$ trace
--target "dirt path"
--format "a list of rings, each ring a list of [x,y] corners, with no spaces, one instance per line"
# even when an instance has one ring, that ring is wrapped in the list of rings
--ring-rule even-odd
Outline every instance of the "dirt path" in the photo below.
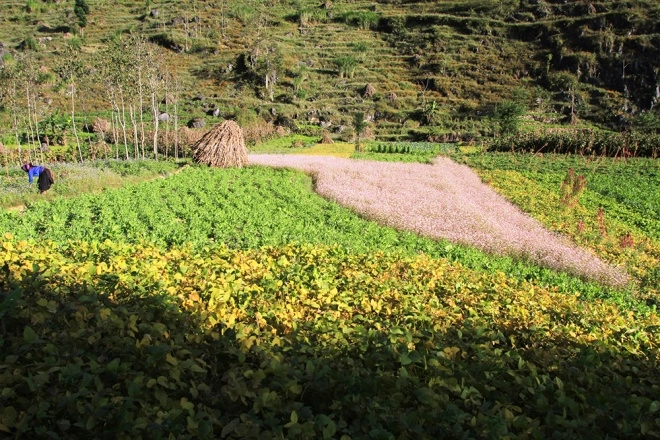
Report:
[[[387,225],[435,238],[444,238],[453,242],[470,245],[491,253],[527,258],[543,266],[575,273],[615,285],[626,283],[629,278],[623,270],[609,266],[587,251],[578,247],[565,238],[546,230],[538,221],[527,215],[488,186],[467,166],[458,164],[446,158],[438,158],[433,165],[401,163],[390,163],[315,156],[287,155],[249,155],[249,163],[298,169],[315,176],[317,193]]]

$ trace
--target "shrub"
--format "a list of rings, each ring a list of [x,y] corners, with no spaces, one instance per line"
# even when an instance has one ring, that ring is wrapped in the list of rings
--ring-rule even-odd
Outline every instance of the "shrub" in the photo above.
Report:
[[[493,116],[493,118],[498,125],[500,134],[505,135],[509,135],[517,133],[519,128],[520,119],[524,114],[526,110],[523,105],[515,101],[505,100],[496,106]]]
[[[27,50],[34,51],[38,51],[39,49],[39,45],[36,39],[32,35],[28,35],[19,46],[21,50],[25,51]]]
[[[377,27],[379,22],[379,16],[377,12],[371,11],[349,11],[344,14],[341,18],[345,23],[366,30]]]
[[[347,55],[335,59],[334,63],[337,67],[340,78],[353,78],[357,65],[357,61],[353,56]]]

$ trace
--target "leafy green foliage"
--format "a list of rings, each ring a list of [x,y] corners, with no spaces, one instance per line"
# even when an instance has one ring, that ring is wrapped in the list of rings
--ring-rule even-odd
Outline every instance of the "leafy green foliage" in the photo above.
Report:
[[[493,118],[498,125],[498,130],[500,134],[505,136],[517,133],[519,129],[520,119],[525,113],[526,110],[524,106],[515,101],[505,100],[500,103],[496,106],[493,114]]]
[[[74,10],[74,14],[75,14],[78,20],[78,25],[82,28],[87,27],[87,15],[89,14],[90,10],[86,0],[75,0]]]
[[[362,150],[360,140],[361,136],[364,132],[367,127],[367,123],[365,119],[365,116],[363,112],[356,112],[353,116],[352,127],[355,132],[356,136],[356,151],[361,152]]]
[[[637,304],[626,292],[617,291],[578,278],[507,257],[493,257],[474,249],[420,237],[412,233],[379,226],[321,198],[313,192],[311,179],[298,172],[256,167],[220,170],[204,168],[189,168],[170,178],[55,202],[32,204],[22,215],[0,211],[0,230],[11,231],[18,237],[63,242],[70,240],[101,241],[149,242],[164,246],[180,245],[188,243],[198,248],[221,242],[232,248],[258,248],[262,246],[280,246],[295,242],[309,244],[339,245],[354,252],[384,251],[414,255],[420,252],[457,261],[471,268],[491,273],[504,272],[519,280],[533,280],[544,286],[553,285],[565,292],[579,291],[585,297],[611,298],[623,304]]]
[[[579,436],[640,438],[659,435],[660,378],[657,374],[658,316],[638,316],[604,302],[584,303],[576,297],[515,281],[503,274],[484,275],[444,260],[421,256],[402,258],[384,253],[350,254],[337,247],[290,246],[249,251],[231,251],[219,245],[196,252],[185,246],[165,251],[147,246],[104,243],[35,244],[6,237],[0,241],[0,310],[3,331],[0,337],[0,384],[3,390],[0,430],[11,437],[88,438],[109,436],[119,438],[313,438],[482,437],[488,435],[537,438]]]
[[[356,26],[364,30],[372,29],[377,27],[379,22],[380,17],[378,13],[373,11],[359,10],[361,11],[349,11],[342,14],[341,19],[346,23],[351,25]]]
[[[336,58],[334,62],[337,68],[340,78],[353,78],[356,69],[358,64],[356,58],[351,55],[347,55]]]

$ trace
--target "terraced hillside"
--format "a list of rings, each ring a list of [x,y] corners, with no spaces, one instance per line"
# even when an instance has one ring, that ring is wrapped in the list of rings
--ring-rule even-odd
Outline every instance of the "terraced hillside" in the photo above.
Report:
[[[468,139],[492,134],[493,125],[488,119],[497,103],[513,100],[526,107],[529,124],[583,123],[621,129],[635,123],[640,112],[652,110],[660,97],[660,6],[652,0],[618,1],[492,0],[488,1],[337,1],[283,0],[106,2],[90,0],[86,26],[81,29],[71,1],[45,2],[0,1],[3,13],[0,19],[0,38],[3,54],[30,55],[41,72],[38,76],[39,97],[52,103],[45,113],[67,105],[66,89],[59,82],[62,63],[73,56],[67,46],[75,48],[75,55],[92,73],[108,62],[105,47],[141,35],[159,48],[155,51],[163,58],[158,70],[172,73],[181,89],[180,111],[187,117],[211,118],[217,116],[237,119],[245,125],[264,120],[320,133],[322,127],[347,136],[352,113],[364,111],[375,135],[383,139],[413,138]],[[78,92],[86,111],[101,113],[110,107],[98,82]],[[163,98],[172,92],[165,87],[158,92]]]

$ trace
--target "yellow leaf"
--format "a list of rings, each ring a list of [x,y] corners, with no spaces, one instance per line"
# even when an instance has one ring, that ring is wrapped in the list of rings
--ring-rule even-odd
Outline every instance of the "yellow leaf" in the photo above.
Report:
[[[166,353],[166,359],[165,357],[166,362],[174,366],[178,365],[178,360],[174,357],[168,353],[167,355]]]

